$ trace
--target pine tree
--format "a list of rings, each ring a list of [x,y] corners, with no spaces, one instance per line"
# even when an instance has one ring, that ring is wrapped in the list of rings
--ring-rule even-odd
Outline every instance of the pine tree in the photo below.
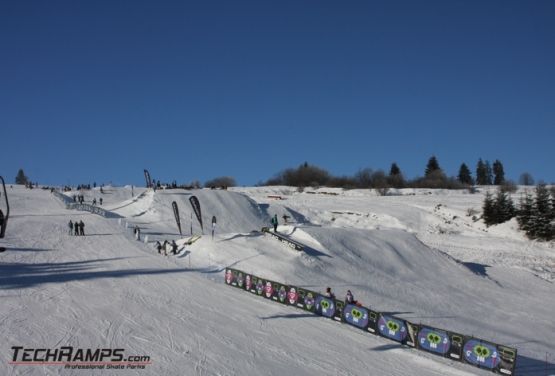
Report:
[[[489,226],[496,223],[496,219],[497,215],[494,200],[490,192],[487,192],[484,200],[483,207],[483,213],[482,217],[486,225]]]
[[[29,183],[28,177],[25,175],[23,170],[21,169],[20,168],[15,179],[15,184],[26,185]]]
[[[526,191],[524,195],[520,197],[519,203],[519,207],[517,216],[517,220],[519,224],[519,228],[524,231],[528,237],[533,238],[533,234],[531,230],[531,222],[534,211],[534,201],[530,192]]]
[[[389,176],[401,175],[401,171],[397,164],[394,161],[391,166]]]
[[[555,236],[552,221],[554,220],[549,191],[544,184],[539,184],[536,188],[536,197],[531,220],[531,232],[533,237],[539,238],[545,240],[551,240]]]
[[[425,175],[426,177],[430,177],[433,173],[437,171],[441,171],[441,169],[438,162],[436,157],[434,156],[432,156],[429,160],[425,171]]]
[[[509,195],[505,191],[504,193],[500,188],[497,192],[494,204],[495,208],[495,223],[500,224],[498,223],[503,223],[511,219],[515,216],[515,210],[513,202]]]
[[[462,184],[473,185],[473,180],[471,176],[471,173],[468,167],[465,163],[462,163],[459,170],[458,179]]]
[[[489,161],[487,159],[485,163],[486,173],[486,185],[492,185],[493,183],[493,174],[491,165]]]
[[[479,185],[487,185],[487,173],[486,166],[482,160],[481,158],[480,158],[477,164],[476,175],[476,184]]]
[[[505,180],[504,175],[504,169],[502,164],[499,160],[495,160],[493,164],[493,172],[495,176],[494,179],[494,185],[499,185],[497,186],[504,184]]]
[[[389,186],[396,188],[402,188],[405,186],[405,182],[404,178],[400,169],[396,163],[392,163],[389,175],[387,179]]]

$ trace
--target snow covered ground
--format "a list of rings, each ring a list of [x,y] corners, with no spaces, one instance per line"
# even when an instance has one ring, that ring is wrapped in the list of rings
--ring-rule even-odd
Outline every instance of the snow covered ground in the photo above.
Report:
[[[555,375],[555,250],[553,244],[528,241],[512,222],[488,228],[472,218],[472,209],[480,212],[484,191],[472,195],[462,191],[403,190],[385,198],[367,190],[309,189],[302,193],[291,187],[235,188],[229,191],[207,190],[163,190],[154,192],[132,187],[106,187],[83,192],[88,202],[103,197],[103,206],[121,218],[105,218],[90,213],[69,210],[48,191],[15,186],[8,189],[12,213],[5,239],[0,242],[9,249],[0,255],[0,304],[1,375],[113,374],[136,375],[487,375],[492,373],[399,345],[393,342],[290,307],[282,306],[224,285],[223,270],[227,265],[265,277],[319,291],[329,285],[341,298],[349,288],[364,305],[382,312],[390,312],[411,321],[448,329],[518,348],[518,375]],[[12,365],[13,345],[28,348],[123,348],[126,355],[150,356],[151,362],[144,369],[98,370],[65,369],[62,365]],[[161,256],[155,251],[153,241],[180,239],[170,203],[178,202],[184,237],[201,231],[188,201],[192,194],[198,197],[202,207],[205,235],[176,256]],[[268,225],[272,214],[289,215],[290,223],[280,225],[279,230],[310,246],[306,252],[299,253],[256,231]],[[67,225],[69,220],[84,220],[86,237],[69,236]],[[132,228],[137,225],[148,242],[134,240]],[[214,240],[210,235],[212,215],[218,217]]]

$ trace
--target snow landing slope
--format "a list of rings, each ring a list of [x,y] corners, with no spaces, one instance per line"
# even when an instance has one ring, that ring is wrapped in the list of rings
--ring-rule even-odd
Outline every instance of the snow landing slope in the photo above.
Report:
[[[117,375],[239,375],[317,375],[471,375],[491,373],[397,345],[391,341],[229,288],[223,282],[223,267],[231,266],[281,281],[293,283],[316,290],[330,285],[340,295],[349,287],[364,304],[379,310],[393,312],[416,322],[420,321],[515,346],[523,353],[521,374],[534,374],[554,340],[553,313],[553,285],[525,271],[496,269],[480,276],[449,256],[425,245],[412,233],[398,229],[376,230],[311,225],[307,223],[282,226],[278,229],[311,246],[305,253],[298,253],[267,236],[252,231],[268,223],[269,215],[280,210],[308,218],[315,212],[326,212],[325,203],[313,202],[310,207],[292,203],[290,207],[252,200],[241,193],[204,190],[141,192],[141,197],[127,198],[128,191],[112,194],[128,201],[117,202],[104,196],[105,203],[132,224],[143,226],[151,238],[178,239],[171,203],[174,199],[179,205],[183,220],[190,220],[189,194],[195,194],[201,202],[206,225],[214,214],[219,218],[215,240],[206,235],[177,257],[159,256],[150,244],[136,241],[117,219],[108,219],[87,213],[66,210],[49,192],[15,187],[9,191],[13,215],[4,243],[10,249],[0,256],[0,304],[1,375],[84,374],[78,370],[66,370],[59,366],[23,366],[10,364],[13,346],[37,348],[68,346],[93,349],[111,347],[126,348],[126,355],[149,355],[153,362],[143,370],[117,370]],[[68,219],[85,221],[87,237],[76,237],[67,235]],[[110,374],[98,369],[89,374]]]

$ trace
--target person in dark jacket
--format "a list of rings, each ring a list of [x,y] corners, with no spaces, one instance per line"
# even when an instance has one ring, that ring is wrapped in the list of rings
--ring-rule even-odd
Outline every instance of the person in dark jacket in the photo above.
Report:
[[[73,229],[74,225],[72,221],[73,220],[70,220],[68,225],[69,229],[69,235],[72,235],[73,233]]]
[[[80,235],[83,236],[85,235],[84,229],[85,227],[84,221],[83,223],[82,219],[79,223]]]
[[[327,287],[326,289],[326,293],[325,291],[324,296],[329,297],[327,298],[335,299],[335,296],[330,287]]]
[[[80,227],[79,223],[76,221],[74,224],[74,235],[78,236],[79,235],[80,235],[79,229]]]
[[[273,218],[272,216],[271,223],[272,224],[274,228],[274,232],[277,232],[277,228],[278,224],[277,214],[275,214]]]
[[[345,305],[350,304],[357,304],[357,301],[355,300],[353,295],[350,290],[347,290],[347,292],[345,298]]]

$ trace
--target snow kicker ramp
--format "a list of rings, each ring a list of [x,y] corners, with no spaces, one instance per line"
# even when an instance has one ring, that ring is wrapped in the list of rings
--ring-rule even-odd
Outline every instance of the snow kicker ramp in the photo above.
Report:
[[[192,217],[193,233],[200,233],[200,227],[189,200],[191,196],[196,196],[200,202],[202,217],[205,233],[209,233],[211,229],[211,220],[214,215],[217,220],[216,233],[232,233],[249,232],[269,223],[269,215],[256,204],[253,200],[242,194],[234,192],[218,190],[191,190],[172,189],[166,190],[148,191],[140,198],[126,202],[121,204],[119,209],[114,209],[118,214],[141,222],[150,224],[152,227],[159,226],[161,230],[169,228],[177,229],[175,222],[172,206],[174,200],[178,205],[183,233],[189,234]]]

